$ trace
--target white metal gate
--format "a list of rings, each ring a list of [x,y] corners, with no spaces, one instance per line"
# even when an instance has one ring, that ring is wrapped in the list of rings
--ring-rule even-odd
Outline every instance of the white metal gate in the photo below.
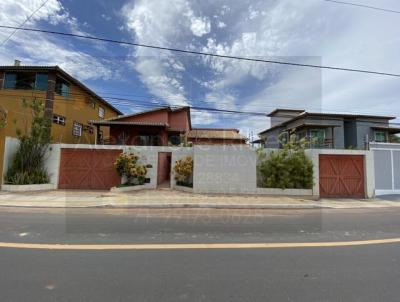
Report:
[[[400,144],[384,143],[370,143],[370,150],[372,150],[374,155],[375,177],[375,195],[400,194]]]

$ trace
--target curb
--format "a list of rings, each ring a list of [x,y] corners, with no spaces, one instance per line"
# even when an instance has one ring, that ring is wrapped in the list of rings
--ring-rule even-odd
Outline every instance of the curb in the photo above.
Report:
[[[76,209],[92,208],[117,209],[163,209],[315,209],[330,208],[332,207],[313,204],[306,204],[302,205],[294,204],[256,204],[258,205],[250,204],[182,204],[129,204],[125,205],[107,204],[94,205],[82,206],[58,206],[30,205],[20,205],[16,204],[10,205],[1,205],[0,203],[0,208],[28,208],[69,209],[67,208]]]
[[[19,204],[19,202],[24,203],[27,201],[14,201],[14,204],[0,204],[0,208],[31,208],[54,209],[86,209],[95,208],[102,209],[246,209],[250,210],[275,209],[291,209],[295,210],[308,209],[336,209],[340,210],[347,209],[359,209],[396,208],[400,208],[400,204],[395,206],[386,204],[376,205],[354,205],[348,204],[347,206],[323,204],[324,203],[284,204],[233,204],[197,203],[146,203],[124,204],[123,202],[119,203],[102,203],[87,205],[75,205],[70,200],[69,205],[62,204],[58,205],[50,205],[43,204],[35,205],[33,201],[32,204]]]

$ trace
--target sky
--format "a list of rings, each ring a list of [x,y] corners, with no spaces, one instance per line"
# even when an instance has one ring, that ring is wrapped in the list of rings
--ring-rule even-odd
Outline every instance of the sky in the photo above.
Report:
[[[372,70],[400,74],[400,14],[391,13],[344,5],[321,0],[243,0],[239,1],[217,0],[190,1],[186,0],[87,0],[83,1],[63,0],[49,0],[24,26],[29,27],[103,37],[133,42],[234,56]],[[164,104],[181,105],[264,113],[268,113],[276,108],[299,108],[313,111],[388,114],[400,117],[400,78],[233,60],[176,53],[30,32],[18,31],[0,47],[0,65],[12,65],[15,59],[21,60],[23,65],[58,65],[125,113],[138,112]],[[262,116],[192,110],[192,125],[198,127],[216,127],[239,128],[244,135],[253,138],[260,131],[269,127],[269,118]],[[45,0],[1,0],[0,5],[0,25],[20,26]],[[400,10],[400,2],[396,0],[359,0],[364,4]],[[0,29],[0,45],[14,30]]]

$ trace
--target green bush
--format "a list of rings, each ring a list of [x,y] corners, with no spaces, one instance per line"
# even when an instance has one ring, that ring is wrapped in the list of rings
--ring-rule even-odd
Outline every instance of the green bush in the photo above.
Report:
[[[32,113],[32,120],[30,128],[24,134],[17,128],[17,133],[20,144],[12,160],[5,177],[5,182],[11,184],[19,185],[30,184],[43,184],[49,182],[49,176],[44,166],[45,155],[49,147],[50,139],[50,120],[44,116],[44,106],[42,102],[34,98],[31,103],[28,104],[24,99],[23,102],[24,107],[30,109]]]
[[[286,189],[290,188],[299,189],[311,189],[313,185],[313,163],[306,155],[304,149],[304,144],[301,142],[296,142],[294,138],[291,138],[288,143],[284,144],[283,149],[276,151],[272,151],[268,154],[259,151],[259,162],[257,168],[257,173],[259,178],[258,182],[261,187]]]

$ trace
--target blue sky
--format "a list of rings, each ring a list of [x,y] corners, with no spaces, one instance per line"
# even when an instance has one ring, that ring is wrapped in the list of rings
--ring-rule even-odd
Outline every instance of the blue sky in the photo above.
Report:
[[[207,1],[116,0],[112,1],[98,0],[75,1],[71,0],[50,0],[25,26],[106,37],[114,39],[229,55],[376,70],[400,74],[400,36],[397,31],[400,26],[399,15],[335,4],[321,0]],[[313,111],[357,112],[400,115],[399,79],[379,76],[274,65],[185,55],[142,48],[136,48],[19,31],[0,49],[0,64],[8,65],[18,58],[25,64],[59,65],[105,98],[118,97],[128,100],[108,100],[126,113],[144,110],[161,103],[261,112],[268,112],[278,107],[303,108]],[[255,133],[269,126],[269,120],[263,117],[203,112],[192,112],[194,125],[204,127],[237,127],[246,135],[251,132]],[[0,24],[19,26],[44,0],[2,0],[0,4]],[[362,0],[364,4],[400,10],[400,3],[395,0],[376,1]],[[10,34],[10,30],[0,30],[0,42]]]

